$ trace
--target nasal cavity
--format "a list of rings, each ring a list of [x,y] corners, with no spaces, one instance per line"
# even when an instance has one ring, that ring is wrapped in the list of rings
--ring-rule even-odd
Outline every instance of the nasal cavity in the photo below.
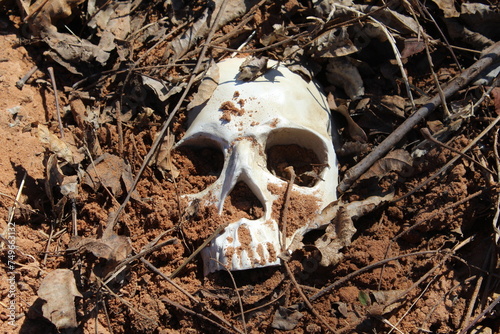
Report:
[[[252,191],[245,182],[239,181],[234,187],[224,202],[223,213],[227,222],[234,222],[243,218],[246,218],[250,220],[255,220],[261,218],[264,214],[264,208],[261,202]]]

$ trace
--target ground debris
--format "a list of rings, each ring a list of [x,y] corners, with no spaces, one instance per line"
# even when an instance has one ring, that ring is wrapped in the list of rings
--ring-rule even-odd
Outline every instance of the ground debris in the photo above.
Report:
[[[184,195],[205,190],[231,162],[225,161],[227,151],[208,142],[184,152],[173,149],[190,124],[186,111],[200,107],[211,97],[218,81],[217,62],[230,57],[252,58],[259,63],[247,78],[265,74],[264,59],[276,60],[324,89],[331,109],[343,108],[343,116],[333,112],[332,133],[336,135],[340,178],[346,180],[358,164],[422,108],[432,105],[432,110],[416,122],[377,159],[353,187],[338,193],[339,201],[327,207],[312,230],[289,246],[289,269],[313,307],[336,332],[376,333],[431,331],[438,333],[490,332],[500,324],[490,303],[499,300],[493,289],[499,283],[490,264],[498,263],[498,196],[494,185],[498,178],[498,121],[500,102],[498,57],[476,77],[475,66],[494,57],[500,31],[498,5],[493,1],[381,1],[377,0],[277,1],[107,1],[22,0],[0,2],[0,82],[3,94],[0,100],[0,254],[4,264],[10,262],[15,270],[16,305],[15,328],[7,321],[0,322],[2,332],[55,333],[68,328],[87,333],[258,332],[288,331],[310,333],[325,331],[316,315],[303,309],[304,300],[281,265],[246,271],[221,271],[205,277],[199,255],[186,262],[213,228],[201,225],[205,216],[218,217],[216,207],[201,211],[197,202],[187,203]],[[221,209],[252,217],[268,213],[256,194],[240,180],[234,188],[244,195],[229,194]],[[313,173],[299,172],[297,188],[321,182],[321,168],[321,148],[308,146],[319,157]],[[118,222],[102,236],[103,222],[110,221],[118,205],[124,205]],[[374,186],[394,192],[394,197],[369,197]],[[58,82],[61,110],[55,111],[52,82]],[[226,110],[251,114],[243,99]],[[423,127],[455,152],[422,136]],[[181,241],[152,246],[159,236]],[[145,163],[154,141],[165,140]],[[16,250],[7,248],[15,224]],[[0,304],[11,305],[9,294],[0,295]],[[56,81],[47,78],[47,67],[53,67]],[[184,270],[173,279],[169,276],[185,262]],[[15,84],[23,77],[29,78],[20,90]],[[472,144],[465,159],[457,153]],[[0,274],[9,277],[9,266],[3,265]],[[227,221],[213,220],[213,226],[224,226]],[[31,208],[26,216],[17,214],[22,208]],[[54,324],[49,329],[41,314]],[[123,202],[129,192],[134,201]],[[55,131],[60,123],[64,137]],[[3,280],[1,291],[10,289]]]
[[[42,307],[43,315],[46,318],[54,324],[58,330],[68,329],[77,327],[78,323],[76,315],[76,309],[74,299],[76,297],[83,297],[77,288],[73,271],[66,269],[56,269],[45,276],[45,277],[42,281],[38,290],[38,296],[46,302]]]

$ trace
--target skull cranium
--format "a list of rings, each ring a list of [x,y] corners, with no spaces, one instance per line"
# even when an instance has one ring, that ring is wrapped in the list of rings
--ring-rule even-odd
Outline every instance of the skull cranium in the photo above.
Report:
[[[221,150],[224,156],[224,164],[221,174],[215,182],[199,193],[186,195],[189,201],[197,200],[202,205],[215,205],[220,215],[228,197],[237,183],[245,183],[263,205],[263,215],[257,219],[243,218],[228,224],[220,235],[216,236],[202,252],[205,274],[222,269],[221,264],[232,270],[241,270],[280,264],[279,254],[288,247],[294,236],[319,227],[314,218],[323,208],[336,199],[336,189],[338,174],[336,157],[331,138],[331,118],[325,97],[314,82],[308,82],[285,67],[270,61],[272,68],[253,81],[245,82],[236,79],[243,59],[236,58],[223,61],[218,64],[220,76],[219,83],[210,99],[203,105],[190,111],[191,123],[183,139],[178,143],[177,147],[188,145],[198,146],[211,145]],[[304,162],[305,168],[304,178],[310,181],[293,185],[291,203],[297,202],[290,210],[306,210],[298,216],[298,222],[288,224],[286,238],[282,237],[282,225],[279,221],[285,190],[288,184],[286,177],[280,170],[288,164],[293,164],[298,175],[300,167],[295,154],[311,153],[315,158]],[[271,160],[282,162],[277,166],[270,166]]]

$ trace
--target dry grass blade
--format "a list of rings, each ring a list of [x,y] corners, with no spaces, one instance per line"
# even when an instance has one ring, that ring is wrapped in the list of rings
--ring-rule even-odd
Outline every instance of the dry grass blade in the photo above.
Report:
[[[2,239],[0,243],[0,249],[3,249],[4,245],[4,240],[5,240],[3,236],[6,234],[6,230],[11,226],[13,225],[13,220],[15,213],[15,211],[19,203],[20,198],[23,190],[27,175],[27,173],[24,173],[24,174],[19,187],[15,198],[13,198],[14,202],[13,206],[9,209],[7,222],[7,226],[6,228],[1,235]]]

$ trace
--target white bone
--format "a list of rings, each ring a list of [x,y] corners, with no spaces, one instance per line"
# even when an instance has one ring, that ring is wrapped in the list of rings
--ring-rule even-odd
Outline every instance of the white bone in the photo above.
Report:
[[[244,181],[264,206],[264,215],[256,220],[243,219],[229,224],[202,252],[205,274],[222,269],[219,262],[231,270],[241,270],[280,264],[279,254],[290,245],[293,235],[288,237],[284,248],[281,244],[281,234],[277,223],[272,217],[271,212],[276,196],[272,194],[268,186],[271,184],[286,187],[287,182],[274,175],[267,169],[266,154],[265,150],[268,145],[280,145],[295,144],[313,150],[319,158],[327,164],[320,176],[322,180],[311,187],[293,186],[293,190],[307,196],[316,196],[318,205],[318,214],[327,205],[336,199],[336,190],[338,179],[337,162],[331,138],[331,122],[329,109],[325,97],[314,82],[307,82],[298,75],[273,61],[267,64],[272,68],[252,82],[236,81],[240,66],[244,59],[234,58],[218,63],[220,75],[219,83],[212,96],[205,104],[190,111],[191,124],[184,138],[176,145],[205,145],[210,142],[217,146],[224,153],[224,166],[220,176],[214,183],[200,193],[187,195],[189,200],[199,199],[202,205],[216,205],[221,215],[226,199],[237,182]],[[232,115],[229,121],[223,120],[221,108],[223,104],[232,105],[237,109],[243,109],[241,115]],[[304,223],[294,234],[302,234],[319,227],[313,219]]]

